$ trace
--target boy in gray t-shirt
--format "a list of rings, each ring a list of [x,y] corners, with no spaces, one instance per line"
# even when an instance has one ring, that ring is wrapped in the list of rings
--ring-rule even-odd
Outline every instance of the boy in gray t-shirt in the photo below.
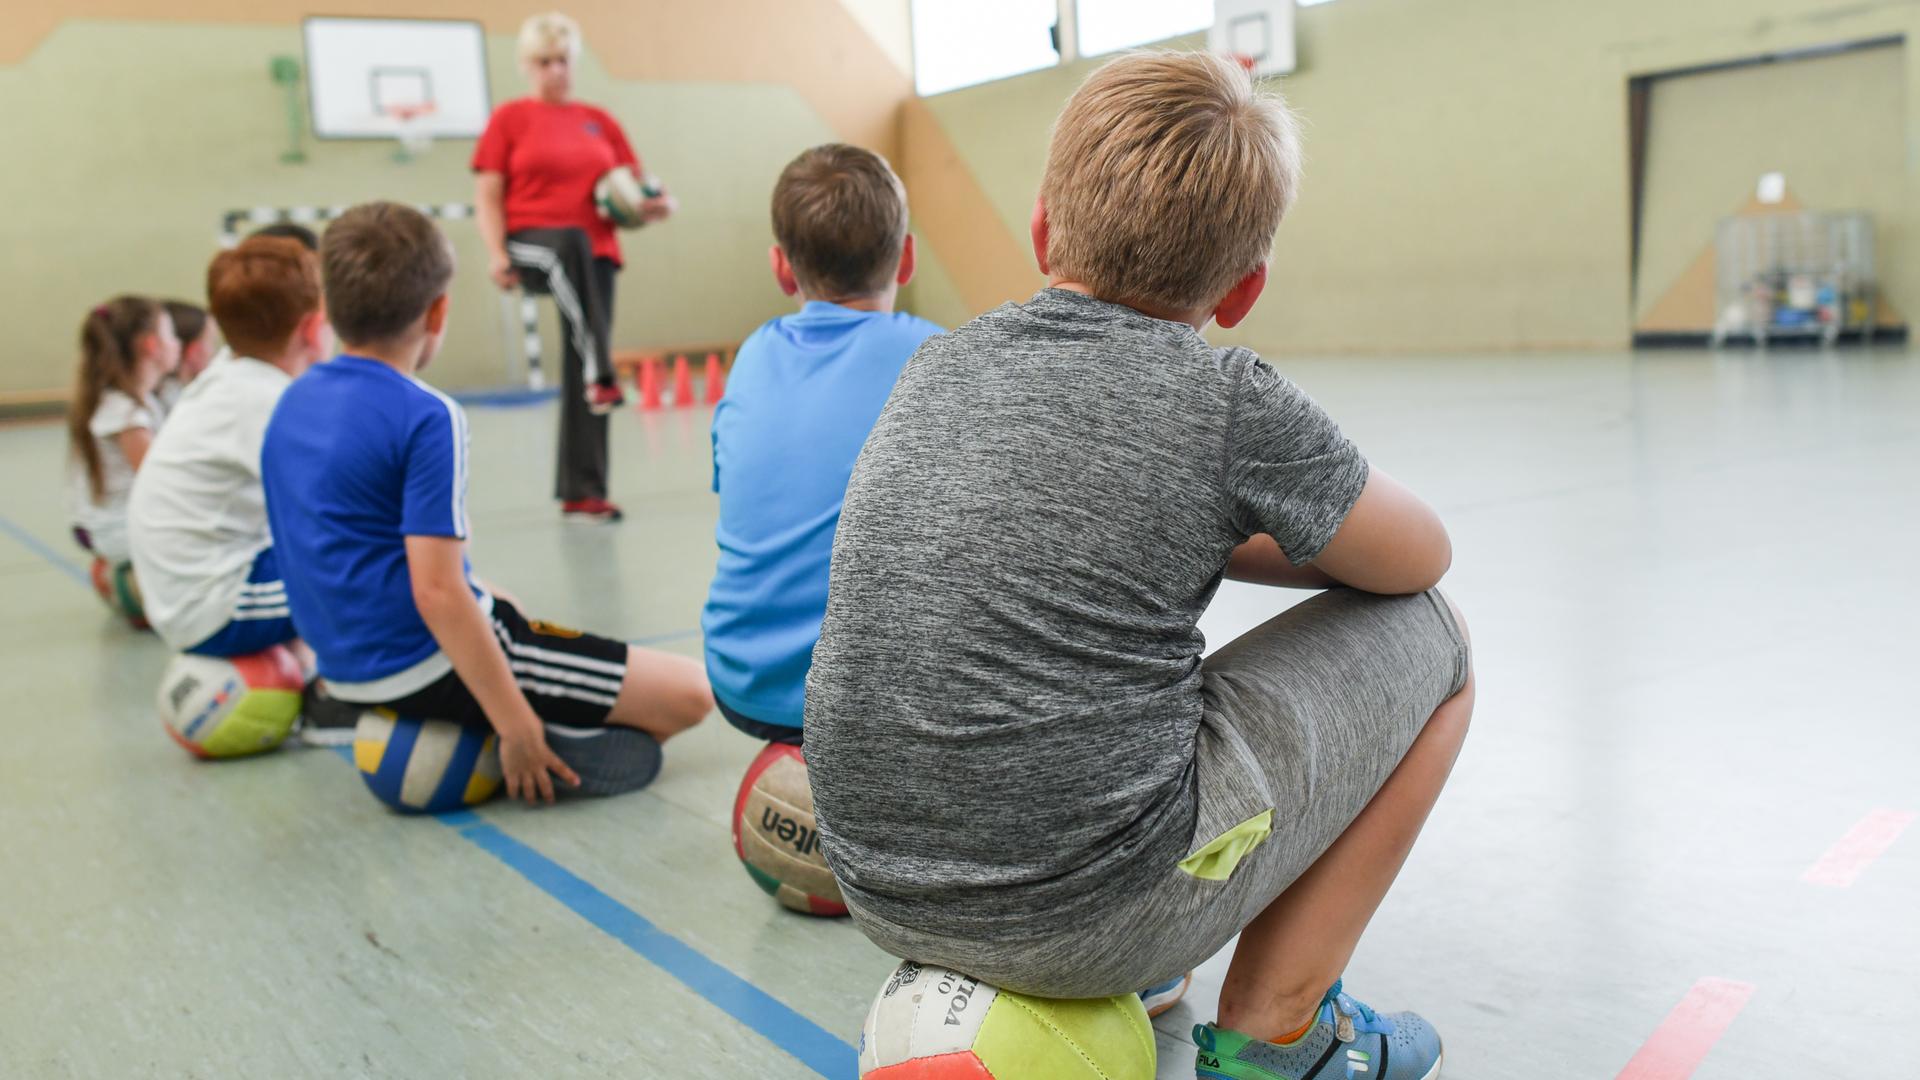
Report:
[[[1140,54],[1113,61],[1088,79],[1058,121],[1033,225],[1035,251],[1051,287],[924,344],[908,364],[858,461],[835,540],[828,609],[808,682],[805,735],[824,850],[857,923],[881,947],[1023,992],[1060,997],[1105,996],[1173,982],[1240,933],[1215,1024],[1196,1029],[1201,1075],[1259,1080],[1304,1074],[1343,1044],[1383,1080],[1422,1080],[1438,1073],[1439,1037],[1415,1014],[1379,1015],[1341,993],[1337,978],[1420,829],[1464,736],[1472,695],[1463,623],[1434,587],[1451,559],[1445,531],[1429,508],[1368,462],[1309,397],[1246,349],[1212,349],[1198,330],[1238,323],[1262,292],[1272,238],[1297,183],[1298,141],[1287,109],[1228,61],[1206,54]],[[1223,577],[1325,590],[1205,659],[1196,623]]]

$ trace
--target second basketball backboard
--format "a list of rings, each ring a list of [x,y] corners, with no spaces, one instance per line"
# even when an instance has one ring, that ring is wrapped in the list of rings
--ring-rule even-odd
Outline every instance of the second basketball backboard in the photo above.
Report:
[[[1296,66],[1294,26],[1295,0],[1215,0],[1215,21],[1209,33],[1209,49],[1235,56],[1258,78],[1291,74]]]

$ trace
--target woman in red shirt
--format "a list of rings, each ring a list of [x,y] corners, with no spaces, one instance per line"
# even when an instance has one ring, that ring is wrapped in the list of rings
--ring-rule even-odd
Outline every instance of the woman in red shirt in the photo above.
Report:
[[[490,276],[504,290],[520,284],[553,295],[566,332],[556,494],[566,517],[573,520],[618,521],[623,514],[607,497],[607,414],[624,402],[613,374],[610,351],[615,275],[622,265],[614,224],[598,215],[592,194],[600,177],[619,164],[645,174],[617,121],[603,109],[571,100],[573,64],[581,45],[578,25],[561,14],[530,17],[521,29],[518,52],[534,94],[504,104],[494,111],[473,155],[477,223],[490,251]],[[663,191],[642,204],[642,221],[658,221],[671,213],[672,201]]]

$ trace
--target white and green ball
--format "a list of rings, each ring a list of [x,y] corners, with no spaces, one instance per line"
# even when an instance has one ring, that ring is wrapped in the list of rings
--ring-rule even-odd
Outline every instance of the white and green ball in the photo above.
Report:
[[[157,706],[168,734],[191,754],[204,759],[223,759],[260,753],[278,747],[292,731],[300,712],[305,675],[298,660],[286,646],[275,646],[261,652],[231,659],[187,654],[174,657],[164,673],[158,690]]]

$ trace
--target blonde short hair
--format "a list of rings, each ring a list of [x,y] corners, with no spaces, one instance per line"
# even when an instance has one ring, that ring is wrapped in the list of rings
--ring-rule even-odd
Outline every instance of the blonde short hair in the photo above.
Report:
[[[1281,219],[1293,200],[1300,179],[1300,152],[1297,120],[1277,93],[1256,88],[1247,72],[1231,60],[1211,53],[1160,51],[1123,55],[1093,72],[1071,98],[1054,125],[1041,192],[1049,223],[1047,256],[1052,274],[1086,285],[1101,299],[1188,311],[1219,301],[1232,286],[1267,260]]]
[[[555,11],[529,17],[522,24],[518,38],[518,56],[523,60],[550,50],[563,49],[571,56],[578,54],[581,42],[581,32],[577,22],[563,13]]]

